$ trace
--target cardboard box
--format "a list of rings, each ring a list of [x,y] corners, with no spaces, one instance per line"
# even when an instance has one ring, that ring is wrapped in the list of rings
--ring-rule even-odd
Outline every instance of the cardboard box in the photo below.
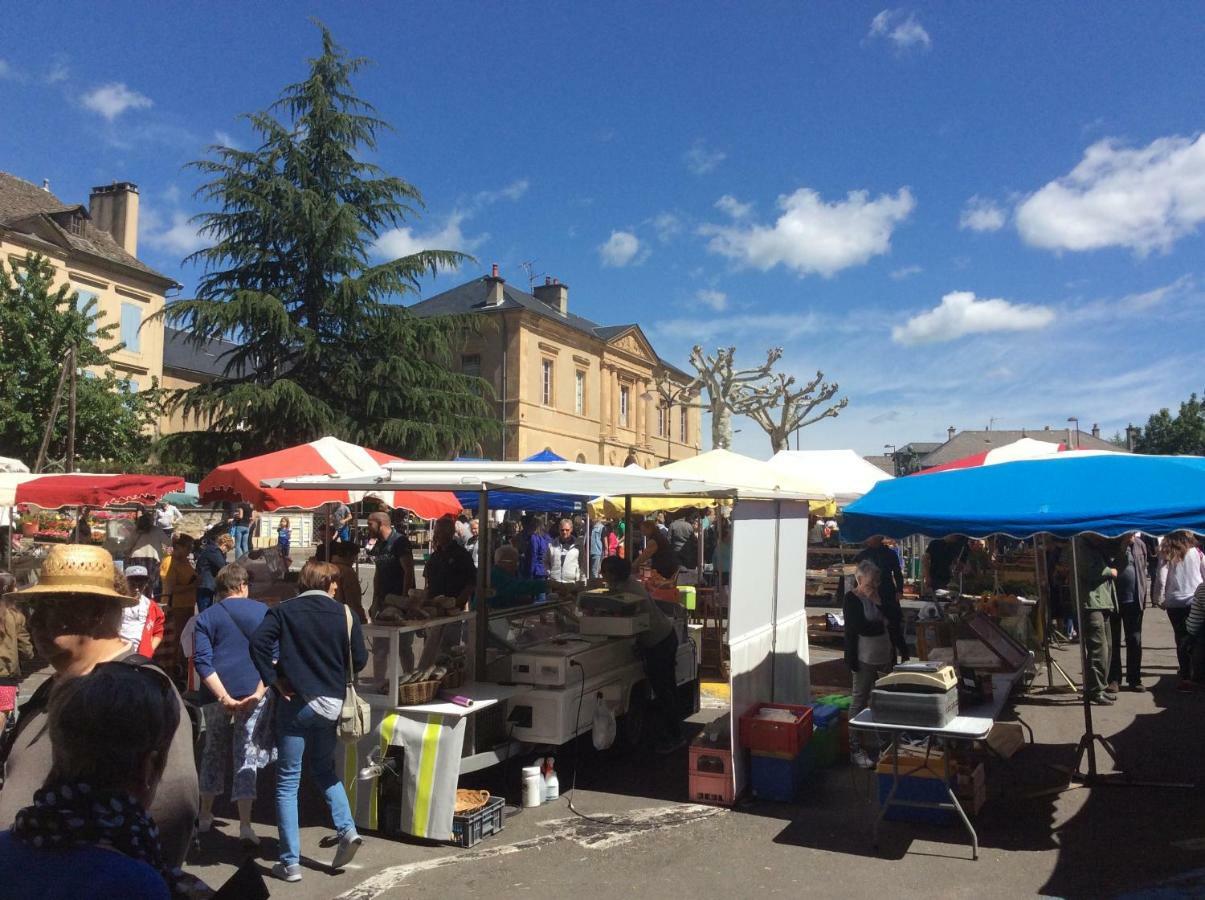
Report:
[[[1011,757],[1025,746],[1024,730],[1019,722],[996,722],[984,742],[999,756],[1006,759]]]

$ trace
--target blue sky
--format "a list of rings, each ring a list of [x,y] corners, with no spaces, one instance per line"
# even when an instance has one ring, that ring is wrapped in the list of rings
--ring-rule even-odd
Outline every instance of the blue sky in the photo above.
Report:
[[[841,416],[803,430],[802,446],[881,453],[884,444],[943,439],[946,428],[1064,428],[1069,415],[1111,433],[1203,388],[1199,330],[1205,305],[1205,138],[1205,63],[1201,6],[1187,3],[999,4],[606,3],[59,4],[28,5],[0,28],[0,168],[84,202],[90,186],[117,179],[137,182],[144,202],[140,256],[190,287],[198,274],[180,261],[201,242],[189,223],[198,176],[182,167],[216,140],[247,146],[252,138],[238,114],[265,108],[319,48],[309,14],[321,17],[345,47],[375,60],[356,87],[397,130],[383,136],[376,161],[422,188],[426,216],[381,239],[382,253],[424,247],[467,250],[480,264],[434,279],[426,296],[500,265],[507,280],[523,284],[525,261],[571,285],[571,308],[602,323],[639,322],[665,357],[683,365],[691,345],[734,344],[751,364],[771,346],[784,347],[783,367],[804,377],[822,368],[851,401]],[[754,424],[738,421],[737,449],[766,457],[769,443]]]

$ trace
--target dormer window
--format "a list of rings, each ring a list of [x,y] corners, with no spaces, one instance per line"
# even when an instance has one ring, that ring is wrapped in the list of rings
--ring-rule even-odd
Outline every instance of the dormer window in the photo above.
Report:
[[[67,226],[67,230],[72,234],[78,236],[83,236],[84,230],[84,216],[79,213],[73,213],[68,217]]]

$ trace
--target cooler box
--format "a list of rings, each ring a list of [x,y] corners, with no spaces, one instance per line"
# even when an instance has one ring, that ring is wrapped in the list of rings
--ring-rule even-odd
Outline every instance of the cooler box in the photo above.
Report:
[[[807,706],[765,703],[758,703],[740,718],[740,736],[741,746],[755,753],[784,755],[794,759],[811,739],[813,728],[812,708]],[[763,709],[783,710],[791,715],[782,720],[760,718],[758,714]]]
[[[910,725],[929,728],[942,728],[959,715],[958,694],[956,688],[939,693],[925,693],[876,689],[871,692],[869,705],[876,721],[896,725]]]
[[[764,755],[754,752],[751,756],[751,787],[753,795],[759,799],[781,802],[791,802],[797,799],[804,782],[811,771],[813,763],[811,753],[806,749],[793,757],[785,757],[774,755]]]

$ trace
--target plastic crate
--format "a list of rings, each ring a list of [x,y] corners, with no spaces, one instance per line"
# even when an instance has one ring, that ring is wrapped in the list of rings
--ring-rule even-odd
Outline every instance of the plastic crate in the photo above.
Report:
[[[813,728],[812,709],[808,706],[766,703],[758,703],[740,718],[740,730],[741,746],[757,753],[773,753],[795,758],[810,740]],[[794,721],[782,722],[757,718],[758,711],[764,708],[787,710],[794,714]]]
[[[504,827],[504,813],[505,801],[503,797],[492,797],[481,809],[462,815],[454,815],[452,827],[452,843],[463,848],[471,848],[486,837],[500,832]]]
[[[732,806],[735,801],[735,792],[732,774],[722,775],[707,774],[695,771],[690,771],[688,782],[689,800],[693,802],[725,806]]]
[[[751,757],[751,783],[753,795],[759,799],[781,802],[791,802],[796,799],[813,766],[812,754],[806,749],[792,758],[753,753]]]
[[[839,707],[829,704],[818,704],[813,707],[813,725],[814,729],[818,729],[827,727],[838,719],[840,712]]]
[[[712,745],[704,743],[690,745],[688,749],[689,770],[690,774],[721,775],[731,778],[732,774],[732,752],[726,745]]]
[[[813,753],[813,758],[817,767],[828,767],[836,764],[840,753],[840,730],[839,723],[835,717],[826,727],[816,727],[807,748]]]
[[[916,802],[950,803],[944,779],[929,777],[905,776],[900,778],[894,800]],[[938,825],[950,825],[956,821],[956,814],[953,810],[920,808],[892,805],[885,810],[884,818],[893,821],[902,821]],[[878,795],[880,807],[884,804],[891,790],[892,780],[891,775],[879,773],[878,778]]]

